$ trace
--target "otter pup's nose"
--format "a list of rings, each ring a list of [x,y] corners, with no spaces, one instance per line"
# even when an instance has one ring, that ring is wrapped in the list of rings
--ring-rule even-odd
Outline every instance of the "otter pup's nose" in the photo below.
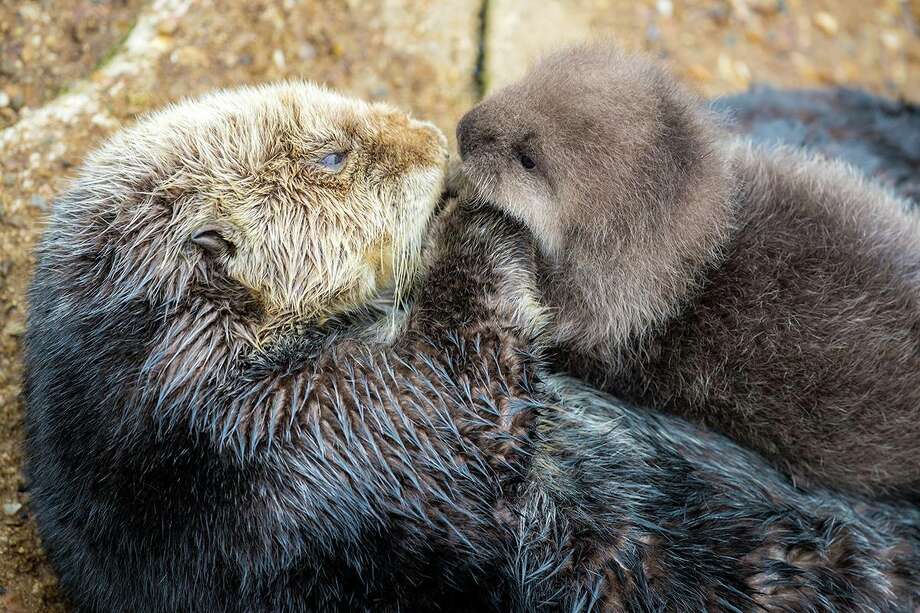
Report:
[[[472,152],[483,145],[494,142],[495,138],[487,128],[484,121],[481,106],[477,106],[468,112],[460,121],[457,128],[457,137],[458,147],[461,159],[465,160]]]

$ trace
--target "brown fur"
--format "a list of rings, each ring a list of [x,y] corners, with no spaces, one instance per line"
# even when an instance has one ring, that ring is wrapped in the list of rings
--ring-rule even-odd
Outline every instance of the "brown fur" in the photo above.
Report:
[[[920,490],[920,233],[904,204],[841,164],[808,158],[789,150],[758,150],[725,134],[699,101],[654,64],[604,46],[567,50],[542,61],[524,80],[496,93],[464,117],[458,129],[464,176],[477,194],[524,221],[537,236],[545,263],[542,284],[548,305],[556,308],[556,340],[563,349],[562,360],[570,370],[635,402],[676,413],[715,428],[760,451],[798,477],[838,487],[879,494],[916,495]]]

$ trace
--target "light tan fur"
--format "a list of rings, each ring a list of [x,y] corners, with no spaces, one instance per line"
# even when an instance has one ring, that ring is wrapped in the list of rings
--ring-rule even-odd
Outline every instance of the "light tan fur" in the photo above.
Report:
[[[121,198],[120,206],[99,209],[100,221],[111,226],[125,248],[112,252],[113,293],[121,288],[121,298],[165,285],[131,276],[150,269],[131,260],[146,250],[132,248],[155,232],[169,232],[168,248],[146,256],[164,260],[154,274],[196,274],[204,257],[216,259],[226,274],[251,291],[263,311],[265,327],[269,329],[296,320],[322,320],[370,301],[385,288],[394,286],[397,297],[406,290],[416,270],[426,226],[440,195],[446,159],[446,138],[432,124],[411,119],[407,114],[386,104],[361,102],[306,82],[292,82],[221,92],[166,108],[121,133],[93,155],[86,167],[92,176],[80,177],[86,207]],[[215,233],[227,248],[208,253],[197,247],[194,236],[203,231]],[[340,169],[331,170],[321,164],[324,157],[337,152],[345,155]],[[182,287],[178,280],[164,287]],[[75,249],[83,238],[74,236]]]

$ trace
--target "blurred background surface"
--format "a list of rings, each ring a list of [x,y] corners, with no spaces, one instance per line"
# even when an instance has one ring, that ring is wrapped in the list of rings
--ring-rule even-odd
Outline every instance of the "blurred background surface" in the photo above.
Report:
[[[435,121],[450,135],[459,116],[483,94],[518,77],[538,55],[565,43],[606,38],[659,57],[705,96],[741,91],[758,82],[790,87],[856,86],[895,98],[920,101],[920,0],[540,0],[280,0],[276,1],[228,0],[46,0],[42,1],[0,0],[0,415],[0,610],[10,613],[64,611],[51,570],[44,559],[29,515],[28,496],[19,467],[21,456],[20,343],[25,324],[24,290],[31,265],[31,250],[55,195],[77,170],[85,154],[115,130],[150,109],[215,88],[290,78],[312,79],[365,98],[386,99]]]

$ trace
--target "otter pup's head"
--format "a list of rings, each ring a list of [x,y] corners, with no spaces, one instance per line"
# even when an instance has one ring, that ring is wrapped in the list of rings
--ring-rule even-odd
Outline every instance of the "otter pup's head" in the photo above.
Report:
[[[720,146],[722,130],[706,108],[665,71],[649,61],[608,46],[586,46],[561,51],[539,62],[522,80],[496,92],[470,111],[461,121],[457,130],[465,186],[478,196],[521,220],[532,230],[551,271],[545,288],[550,304],[564,307],[579,334],[598,334],[607,342],[621,339],[667,315],[692,282],[693,268],[709,258],[724,232],[732,186],[729,157]],[[589,320],[596,330],[583,330]]]
[[[607,46],[574,47],[551,55],[535,66],[522,80],[496,92],[463,117],[457,129],[463,171],[480,197],[500,206],[529,225],[536,232],[545,250],[553,254],[564,248],[569,241],[584,238],[570,234],[599,227],[602,220],[608,229],[625,232],[633,225],[650,223],[670,214],[668,209],[689,190],[705,185],[719,161],[713,161],[716,126],[694,96],[686,91],[669,75],[650,61]]]
[[[408,282],[417,261],[425,227],[441,192],[447,141],[433,125],[415,120],[388,105],[360,102],[307,83],[284,84],[222,92],[167,108],[120,133],[92,157],[72,189],[60,199],[50,231],[71,234],[67,243],[95,260],[101,286],[117,299],[143,295],[154,300],[176,300],[194,281],[223,279],[247,291],[272,323],[294,319],[321,319],[369,301],[385,286]]]

